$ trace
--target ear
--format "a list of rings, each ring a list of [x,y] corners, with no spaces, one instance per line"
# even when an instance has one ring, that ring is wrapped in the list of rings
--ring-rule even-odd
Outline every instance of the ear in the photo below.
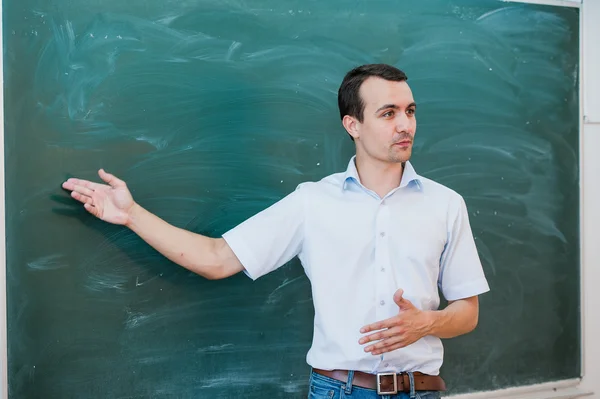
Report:
[[[359,126],[360,124],[355,118],[348,115],[345,115],[342,121],[342,123],[344,127],[350,136],[354,139],[360,138],[359,137]]]

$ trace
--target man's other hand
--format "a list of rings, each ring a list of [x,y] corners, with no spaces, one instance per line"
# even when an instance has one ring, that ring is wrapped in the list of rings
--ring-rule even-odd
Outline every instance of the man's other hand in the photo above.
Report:
[[[425,336],[430,334],[431,320],[427,312],[422,311],[417,308],[407,299],[403,297],[404,291],[400,288],[394,295],[394,301],[397,305],[399,309],[398,315],[388,319],[371,324],[361,328],[360,332],[364,334],[377,331],[373,333],[363,337],[358,342],[362,345],[370,342],[379,341],[364,348],[365,352],[370,352],[374,355],[390,352],[396,349],[408,346]]]

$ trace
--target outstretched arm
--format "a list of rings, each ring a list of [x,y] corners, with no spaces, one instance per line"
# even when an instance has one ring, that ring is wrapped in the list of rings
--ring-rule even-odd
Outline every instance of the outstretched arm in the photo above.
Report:
[[[216,239],[200,235],[171,225],[143,208],[134,201],[127,187],[125,182],[101,169],[98,176],[108,184],[99,184],[85,180],[72,178],[63,183],[63,188],[70,191],[73,198],[83,203],[86,210],[98,218],[107,222],[126,226],[138,235],[146,242],[170,260],[208,279],[219,279],[228,277],[243,270],[242,265],[225,240],[221,238]]]
[[[131,211],[129,221],[126,225],[146,242],[172,261],[208,279],[219,279],[228,277],[244,269],[243,267],[225,240],[221,238],[215,239],[204,236],[173,226],[136,204]]]

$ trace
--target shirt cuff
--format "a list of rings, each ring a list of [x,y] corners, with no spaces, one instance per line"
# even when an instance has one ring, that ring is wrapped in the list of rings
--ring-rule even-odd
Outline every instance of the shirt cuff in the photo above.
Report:
[[[245,242],[234,234],[232,230],[222,235],[222,237],[227,243],[234,253],[244,268],[244,273],[253,280],[255,280],[260,277],[260,272],[258,263],[252,252]]]
[[[487,280],[484,278],[482,278],[477,280],[468,282],[454,287],[442,287],[442,291],[444,296],[446,300],[453,301],[467,298],[479,295],[490,291],[490,289]]]

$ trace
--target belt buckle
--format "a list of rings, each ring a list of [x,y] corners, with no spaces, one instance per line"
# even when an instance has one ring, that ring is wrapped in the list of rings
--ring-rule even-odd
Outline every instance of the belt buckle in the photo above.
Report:
[[[398,393],[398,389],[397,382],[396,373],[378,373],[377,376],[377,394],[380,395],[394,395]],[[393,381],[393,391],[382,391],[381,388],[381,377],[389,377],[387,376],[392,377]]]

